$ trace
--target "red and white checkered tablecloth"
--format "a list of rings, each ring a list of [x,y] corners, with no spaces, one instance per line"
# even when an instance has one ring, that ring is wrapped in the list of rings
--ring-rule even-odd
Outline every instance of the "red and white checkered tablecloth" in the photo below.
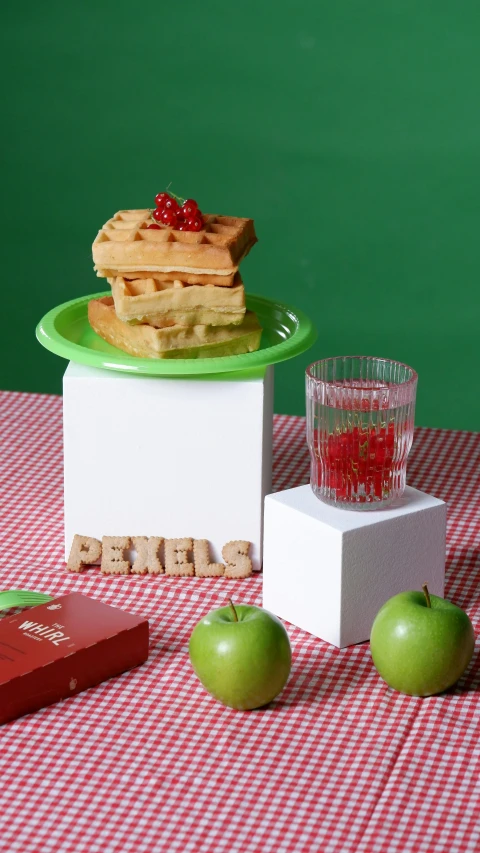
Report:
[[[325,853],[384,853],[478,851],[480,847],[480,662],[478,646],[472,663],[457,686],[444,695],[423,699],[407,697],[388,689],[375,672],[367,643],[340,651],[290,625],[294,669],[286,689],[269,708],[243,713],[224,708],[205,692],[190,668],[187,647],[192,626],[210,609],[224,604],[227,597],[261,605],[261,575],[245,581],[175,579],[160,577],[103,577],[97,569],[73,576],[64,570],[62,543],[62,462],[61,401],[58,397],[0,392],[1,489],[0,494],[0,589],[25,587],[56,594],[77,590],[150,618],[151,653],[145,666],[0,728],[0,851],[75,853],[140,853],[184,851],[287,853],[310,851]],[[409,465],[409,483],[448,501],[447,596],[467,610],[478,634],[480,624],[479,507],[479,434],[417,428]],[[275,489],[282,489],[308,481],[303,418],[275,417]]]

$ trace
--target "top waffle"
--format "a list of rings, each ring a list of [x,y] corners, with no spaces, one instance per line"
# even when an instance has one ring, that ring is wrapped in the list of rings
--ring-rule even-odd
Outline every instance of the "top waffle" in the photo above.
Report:
[[[158,272],[194,273],[202,275],[229,276],[232,281],[239,264],[257,240],[252,219],[204,214],[205,228],[198,232],[180,231],[167,227],[160,229],[147,229],[151,221],[149,209],[120,211],[101,228],[93,244],[93,258],[98,275],[105,275],[105,271],[114,270],[123,275],[140,270],[153,273]]]

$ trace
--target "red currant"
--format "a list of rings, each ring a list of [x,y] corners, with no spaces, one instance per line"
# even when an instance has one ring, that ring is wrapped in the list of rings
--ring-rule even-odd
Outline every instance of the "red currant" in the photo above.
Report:
[[[196,216],[198,211],[198,205],[196,201],[192,199],[188,199],[184,201],[181,209],[185,219],[192,218]]]
[[[186,222],[183,216],[179,215],[177,215],[176,220],[176,230],[183,231],[184,231],[188,230]]]
[[[152,216],[157,222],[161,221],[161,218],[163,213],[163,209],[159,208],[157,208],[152,212]]]
[[[162,193],[158,193],[155,197],[155,203],[157,207],[161,207],[164,203],[166,200],[170,198],[170,195],[166,192],[160,192]]]
[[[376,498],[382,498],[383,490],[383,478],[381,472],[377,472],[374,476],[373,481],[374,493]]]
[[[159,225],[155,224],[151,223],[153,224],[151,224],[147,226],[147,230],[151,229],[160,230],[161,230],[161,227]]]
[[[168,226],[175,227],[177,222],[177,215],[176,211],[166,208],[161,212],[160,220],[163,224]]]
[[[192,231],[197,232],[201,231],[204,225],[202,216],[196,215],[198,216],[188,218],[186,223],[188,230]]]
[[[162,209],[165,211],[171,210],[176,214],[180,213],[180,207],[177,201],[173,198],[168,197],[163,203]]]

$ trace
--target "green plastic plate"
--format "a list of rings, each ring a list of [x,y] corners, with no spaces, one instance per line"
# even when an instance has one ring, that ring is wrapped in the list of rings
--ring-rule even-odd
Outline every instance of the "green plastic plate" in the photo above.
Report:
[[[313,324],[304,313],[290,306],[261,297],[251,295],[246,297],[247,307],[255,312],[263,329],[260,349],[254,352],[231,356],[191,359],[146,359],[132,356],[110,345],[95,333],[89,324],[87,313],[88,303],[91,299],[112,294],[103,292],[69,301],[53,309],[45,315],[38,325],[36,331],[37,339],[48,350],[66,359],[93,367],[145,375],[191,375],[221,373],[262,368],[292,358],[307,350],[317,337]]]

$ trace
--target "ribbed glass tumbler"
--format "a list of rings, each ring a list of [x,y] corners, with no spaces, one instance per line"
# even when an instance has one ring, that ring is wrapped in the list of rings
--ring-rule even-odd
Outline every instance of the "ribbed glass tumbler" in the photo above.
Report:
[[[374,510],[387,506],[402,495],[405,488],[407,459],[413,437],[417,375],[413,369],[399,362],[367,356],[327,358],[310,365],[306,372],[307,441],[311,458],[311,486],[316,496],[328,504],[352,510]]]

